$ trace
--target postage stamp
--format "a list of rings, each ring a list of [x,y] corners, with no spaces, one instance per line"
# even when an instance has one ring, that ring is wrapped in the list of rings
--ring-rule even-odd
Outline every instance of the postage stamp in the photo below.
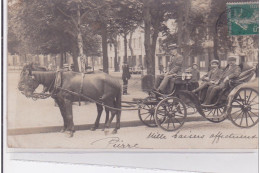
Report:
[[[229,28],[229,34],[232,35],[254,35],[259,33],[259,7],[258,2],[244,2],[239,3],[227,3],[228,18]]]

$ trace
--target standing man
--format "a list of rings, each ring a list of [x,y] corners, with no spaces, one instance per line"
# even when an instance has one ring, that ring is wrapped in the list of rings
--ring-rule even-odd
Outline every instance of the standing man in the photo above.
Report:
[[[227,88],[228,86],[229,88],[229,81],[232,80],[236,79],[240,74],[241,73],[241,69],[238,65],[234,64],[236,63],[236,57],[234,56],[229,56],[228,59],[228,64],[226,68],[224,70],[220,78],[216,83],[216,84],[209,87],[207,92],[205,100],[203,104],[207,105],[211,104],[211,103],[213,99],[217,94],[218,92]]]
[[[122,66],[122,72],[123,70],[122,74],[123,86],[123,95],[127,95],[128,93],[127,94],[128,81],[131,77],[129,70],[129,65],[126,63],[128,62],[124,62]]]

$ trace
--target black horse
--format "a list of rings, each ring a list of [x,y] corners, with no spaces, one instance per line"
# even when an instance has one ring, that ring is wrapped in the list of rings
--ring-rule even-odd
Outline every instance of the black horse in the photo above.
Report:
[[[41,84],[46,87],[48,92],[52,93],[51,97],[55,100],[59,107],[62,116],[64,121],[64,126],[62,131],[68,131],[70,137],[72,137],[74,132],[74,127],[72,109],[72,102],[81,101],[90,101],[83,96],[83,95],[94,100],[98,102],[103,102],[104,105],[107,105],[106,110],[107,114],[105,127],[109,128],[110,125],[115,115],[116,115],[116,126],[112,133],[116,133],[120,127],[121,105],[121,86],[119,82],[108,74],[104,73],[89,74],[83,75],[82,73],[78,73],[70,71],[66,72],[55,72],[37,71],[29,65],[25,65],[23,69],[20,76],[20,80],[18,85],[18,89],[27,97],[31,97],[36,88]],[[98,113],[94,126],[91,130],[98,128],[99,122],[103,109],[103,105],[100,104],[96,104]],[[109,110],[111,113],[111,117],[108,122],[108,116]]]

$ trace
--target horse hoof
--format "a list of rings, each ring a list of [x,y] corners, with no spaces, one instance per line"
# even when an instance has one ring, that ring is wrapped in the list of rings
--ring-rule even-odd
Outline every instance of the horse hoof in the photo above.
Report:
[[[107,136],[109,132],[109,130],[104,129],[105,136]]]
[[[68,132],[67,134],[66,132],[66,137],[71,138],[73,137],[74,133],[72,132]]]
[[[94,131],[98,128],[94,127],[93,127],[89,130]]]
[[[65,129],[61,129],[60,132],[60,133],[64,133],[66,130]]]
[[[117,129],[114,129],[112,132],[112,134],[117,134]]]

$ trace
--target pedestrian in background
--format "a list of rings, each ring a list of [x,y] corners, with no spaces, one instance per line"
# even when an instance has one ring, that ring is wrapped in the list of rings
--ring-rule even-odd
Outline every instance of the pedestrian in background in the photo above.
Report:
[[[195,63],[193,63],[191,70],[192,75],[192,79],[191,80],[194,84],[194,88],[198,88],[199,87],[199,83],[198,82],[200,78],[200,72],[198,68],[198,65]]]
[[[122,72],[123,70],[122,74],[123,86],[123,95],[127,95],[128,93],[127,94],[128,81],[131,77],[129,70],[129,64],[128,66],[127,62],[124,62],[122,66]]]
[[[163,71],[164,68],[162,64],[160,62],[159,68],[160,74],[164,73],[164,69]]]

